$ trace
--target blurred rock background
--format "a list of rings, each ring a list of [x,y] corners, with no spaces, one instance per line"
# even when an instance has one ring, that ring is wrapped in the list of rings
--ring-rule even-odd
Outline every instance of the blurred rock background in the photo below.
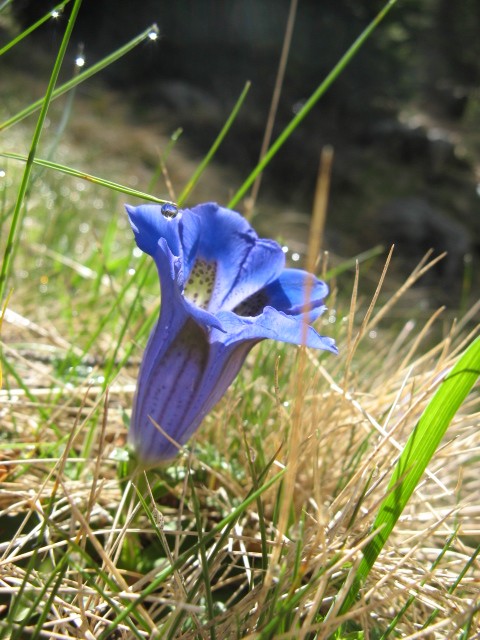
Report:
[[[311,210],[320,151],[325,144],[333,145],[335,153],[328,223],[328,248],[347,257],[381,243],[398,245],[398,268],[411,269],[429,248],[450,253],[429,281],[449,299],[456,298],[467,266],[472,273],[477,273],[480,249],[480,132],[480,1],[402,0],[389,15],[266,170],[257,206],[259,227],[270,233],[274,217],[276,231],[288,230],[292,212],[305,217]],[[182,145],[190,159],[202,158],[220,129],[247,80],[253,83],[242,112],[218,153],[215,166],[235,177],[224,194],[212,193],[213,200],[234,191],[256,163],[264,131],[290,5],[290,0],[143,0],[84,0],[71,44],[71,59],[82,45],[88,64],[92,64],[156,21],[160,29],[159,41],[141,46],[101,74],[125,109],[125,123],[118,136],[128,135],[128,127],[152,127],[152,135],[169,135],[179,127],[183,127]],[[384,3],[377,0],[299,0],[291,49],[273,136],[279,133]],[[67,15],[59,21],[50,21],[29,39],[38,56],[51,60],[58,47]],[[53,6],[43,0],[13,0],[14,29],[28,26]],[[3,69],[32,68],[32,57],[15,54],[5,61]],[[300,236],[307,225],[295,225]],[[143,162],[140,152],[131,162]]]

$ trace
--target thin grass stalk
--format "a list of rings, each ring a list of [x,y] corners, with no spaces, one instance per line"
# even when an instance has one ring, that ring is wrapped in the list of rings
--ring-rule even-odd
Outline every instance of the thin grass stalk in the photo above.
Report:
[[[317,178],[313,208],[312,218],[309,230],[307,256],[306,270],[313,273],[315,272],[322,247],[324,231],[326,221],[333,160],[333,147],[327,146],[322,149]]]
[[[210,149],[202,161],[197,168],[178,198],[178,204],[182,205],[188,197],[194,188],[202,174],[210,162],[234,122],[251,86],[251,82],[247,82],[244,87],[229,117],[225,123]]]
[[[3,10],[7,8],[9,4],[10,4],[14,1],[12,0],[5,0],[1,3],[0,4],[0,13],[4,11]]]
[[[189,481],[192,498],[193,508],[196,525],[196,529],[198,536],[198,540],[200,556],[201,572],[203,580],[206,606],[208,617],[211,624],[209,631],[211,640],[216,640],[215,628],[213,624],[214,616],[214,605],[210,580],[209,563],[207,554],[200,507],[200,503],[197,495],[191,472],[189,475]]]
[[[270,144],[284,80],[285,74],[293,33],[298,3],[298,0],[291,0],[290,5],[280,59],[271,102],[258,162],[262,160],[268,150]],[[248,210],[245,217],[249,220],[253,213],[261,184],[262,175],[260,172],[254,181],[248,204]]]
[[[7,295],[0,313],[0,338],[1,336],[1,332],[6,311],[12,293],[12,289],[8,295]],[[2,387],[3,378],[2,375],[2,367],[1,362],[2,352],[0,349],[0,390]]]
[[[224,548],[227,539],[237,519],[233,519],[228,524],[223,527],[219,536],[214,546],[210,552],[208,562],[212,566],[218,553]],[[269,461],[257,479],[257,484],[252,490],[246,500],[253,494],[256,498],[257,503],[261,500],[261,496],[263,492],[260,484],[265,478],[272,466],[276,458],[276,454]],[[176,616],[174,621],[170,626],[167,640],[174,640],[176,631],[182,620],[183,613],[181,610]],[[189,591],[186,601],[192,601],[200,586],[200,582],[198,580]],[[179,558],[176,559],[178,563]]]
[[[54,90],[51,96],[52,101],[56,99],[86,80],[95,75],[122,57],[149,37],[151,33],[158,34],[158,28],[154,23],[151,26],[120,48],[111,54],[101,60]],[[0,131],[2,131],[26,118],[41,108],[44,101],[44,97],[34,102],[24,109],[4,122],[0,124]]]
[[[362,264],[384,253],[385,248],[381,245],[376,245],[376,246],[361,253],[351,258],[344,260],[337,266],[325,270],[322,274],[322,279],[327,280],[331,280],[346,272],[356,268],[356,264]],[[328,251],[323,253],[328,255]]]
[[[67,553],[65,555],[71,559],[77,554],[86,562],[87,568],[81,566],[73,559],[72,564],[76,571],[83,576],[85,583],[102,598],[102,600],[108,604],[114,612],[119,613],[122,606],[121,602],[116,601],[112,596],[111,598],[97,581],[102,581],[110,590],[114,594],[121,597],[118,583],[106,573],[102,567],[99,567],[97,561],[89,555],[89,553],[76,541],[71,539],[67,539],[68,546],[71,550],[71,554]],[[125,623],[136,638],[141,640],[145,637],[137,628],[138,625],[128,616]],[[92,580],[92,574],[88,572],[87,567],[94,569],[97,580]]]
[[[265,523],[265,514],[261,498],[259,497],[257,501],[257,509],[259,520],[259,524],[261,544],[261,565],[264,575],[268,568],[268,546],[267,542],[268,538]],[[243,438],[245,449],[245,454],[249,468],[254,490],[258,490],[259,485],[254,462],[252,458],[251,451],[247,441],[245,430],[243,432]]]
[[[90,182],[97,185],[111,189],[129,196],[161,204],[171,202],[149,194],[114,182],[73,168],[62,165],[56,162],[39,158],[35,158],[32,164],[51,169],[64,174]],[[0,152],[0,157],[4,157],[23,162],[28,162],[28,157],[24,155],[10,152]]]
[[[65,494],[69,500],[73,514],[80,524],[83,530],[77,534],[77,539],[80,539],[80,536],[87,535],[90,542],[104,564],[109,570],[117,583],[125,592],[129,592],[129,587],[121,572],[106,553],[97,538],[93,533],[85,517],[80,511],[76,505],[73,498],[72,499],[66,490]],[[140,601],[136,610],[136,615],[144,629],[147,631],[155,626],[153,621]]]
[[[397,0],[389,0],[382,9],[355,41],[303,106],[278,137],[263,158],[257,165],[244,182],[230,201],[228,205],[229,208],[234,208],[243,197],[257,177],[270,162],[284,143],[308,114],[353,58],[390,10],[396,4]]]
[[[21,230],[23,217],[22,212],[24,208],[24,199],[28,186],[35,156],[47,114],[53,95],[65,54],[81,4],[82,0],[75,1],[53,68],[44,98],[41,102],[41,109],[33,135],[29,153],[19,190],[13,214],[0,274],[0,302],[4,297],[4,293],[11,267],[12,256],[15,245],[18,241],[18,235]]]
[[[449,594],[453,594],[463,579],[467,572],[471,569],[480,553],[480,543],[474,551],[460,572],[453,584],[449,587],[448,592]],[[435,620],[440,611],[437,607],[431,614],[427,620],[424,624],[422,628],[427,629]]]
[[[49,612],[52,603],[58,588],[61,583],[68,568],[68,555],[63,555],[57,565],[45,581],[37,596],[31,605],[28,613],[24,617],[24,621],[17,623],[13,620],[7,628],[11,633],[10,640],[22,640],[26,637],[30,637],[37,638]],[[26,629],[31,618],[40,611],[38,622],[32,636]],[[51,590],[46,602],[44,599],[54,581],[55,583]],[[17,600],[20,596],[21,595],[17,595]]]
[[[397,627],[397,625],[410,607],[416,600],[416,595],[412,594],[407,600],[399,612],[395,616],[381,636],[378,640],[386,640]],[[458,534],[457,529],[449,538],[432,564],[426,578],[421,581],[420,586],[424,586],[438,565],[452,545]]]
[[[65,0],[59,4],[49,11],[42,17],[36,22],[26,29],[21,33],[15,37],[8,43],[4,47],[0,49],[0,56],[7,52],[10,49],[20,42],[48,20],[53,18],[54,11],[60,12],[70,0]],[[0,11],[3,9],[0,7]]]
[[[181,567],[189,557],[195,554],[199,551],[199,543],[197,542],[189,549],[180,555],[173,565],[161,571],[143,591],[135,602],[129,603],[123,611],[112,621],[104,632],[99,636],[98,640],[107,640],[110,634],[141,602],[158,588],[173,572]],[[251,492],[243,502],[235,508],[209,531],[204,535],[204,543],[207,544],[226,528],[234,523],[258,497],[268,490],[283,477],[285,470],[281,470],[256,491]]]

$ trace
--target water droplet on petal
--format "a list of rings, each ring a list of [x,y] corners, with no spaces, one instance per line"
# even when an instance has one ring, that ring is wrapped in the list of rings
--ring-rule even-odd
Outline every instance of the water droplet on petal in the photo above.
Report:
[[[178,212],[178,208],[172,203],[166,203],[162,205],[161,210],[162,215],[166,218],[171,219],[175,218],[177,216]]]

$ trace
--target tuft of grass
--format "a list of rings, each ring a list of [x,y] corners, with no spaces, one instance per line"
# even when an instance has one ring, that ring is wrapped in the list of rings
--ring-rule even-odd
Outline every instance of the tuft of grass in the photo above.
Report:
[[[324,259],[320,269],[331,279],[330,311],[318,322],[317,329],[337,338],[340,357],[264,342],[252,352],[240,376],[194,438],[171,464],[140,475],[125,446],[128,419],[142,347],[158,312],[158,281],[149,263],[134,250],[118,193],[145,199],[150,182],[164,175],[166,196],[183,183],[170,175],[170,140],[153,171],[129,187],[130,166],[114,182],[93,177],[110,169],[89,159],[89,174],[70,169],[89,158],[89,150],[73,144],[68,126],[48,162],[36,157],[42,114],[33,141],[22,116],[7,114],[1,104],[1,119],[11,127],[10,147],[0,150],[9,160],[0,198],[0,250],[9,256],[1,267],[13,289],[0,314],[3,385],[0,392],[0,636],[7,638],[231,638],[329,638],[346,639],[407,637],[474,638],[478,631],[479,531],[478,478],[480,401],[473,384],[479,372],[478,305],[456,318],[442,308],[425,317],[409,304],[400,315],[395,310],[434,261],[427,256],[402,286],[392,289],[386,267],[378,266],[378,249],[330,270]],[[374,272],[379,283],[371,300],[362,291]],[[185,198],[207,161],[184,186]],[[58,101],[48,112],[61,121],[62,110]],[[29,177],[19,169],[18,158],[28,159]],[[317,264],[318,245],[309,257],[310,268]],[[51,80],[47,97],[57,96]],[[316,195],[325,202],[326,186]]]

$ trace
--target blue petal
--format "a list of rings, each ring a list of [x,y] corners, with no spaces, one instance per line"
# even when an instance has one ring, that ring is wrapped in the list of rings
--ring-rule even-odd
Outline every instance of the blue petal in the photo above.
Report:
[[[149,205],[133,206],[125,205],[138,247],[147,254],[154,256],[160,237],[165,239],[173,255],[180,256],[180,244],[178,227],[181,219],[181,215],[174,218],[166,218],[161,214],[161,205]]]
[[[175,441],[181,443],[185,441],[184,433],[188,426],[193,431],[198,425],[201,418],[195,423],[185,419],[190,410],[191,401],[199,392],[202,386],[203,373],[207,363],[209,352],[209,345],[205,332],[191,320],[187,320],[184,325],[166,333],[160,323],[155,330],[151,340],[147,346],[137,385],[137,395],[134,401],[129,438],[141,460],[145,462],[164,459],[176,454],[176,449],[154,424],[156,423]]]
[[[218,340],[229,346],[242,341],[259,341],[267,338],[337,353],[337,348],[333,339],[318,334],[316,330],[307,324],[306,319],[301,316],[292,316],[267,306],[260,315],[253,317],[243,317],[231,312],[220,312],[217,316],[225,333],[221,334],[213,329],[211,340]],[[321,313],[326,307],[321,307],[318,312]]]
[[[239,371],[248,352],[257,341],[244,341],[229,347],[221,341],[212,344],[207,331],[188,318],[178,330],[166,333],[159,323],[147,345],[139,376],[129,432],[129,439],[141,461],[146,465],[174,457],[178,452],[177,446],[185,443],[199,426],[205,416],[221,398]],[[219,336],[224,337],[221,332],[215,331]],[[161,432],[165,431],[169,438]]]
[[[311,274],[305,271],[296,269],[285,269],[278,279],[265,287],[264,291],[269,305],[290,315],[297,315],[309,311],[309,322],[313,321],[325,310],[324,301],[329,292],[328,286],[324,282],[319,280]]]
[[[214,313],[220,309],[231,310],[244,299],[279,277],[284,267],[285,258],[280,246],[275,241],[260,239],[246,220],[239,213],[220,207],[215,202],[195,206],[192,210],[185,210],[182,219],[181,238],[184,257],[185,281],[192,269],[196,260],[200,259],[216,265],[216,278],[208,309]]]

